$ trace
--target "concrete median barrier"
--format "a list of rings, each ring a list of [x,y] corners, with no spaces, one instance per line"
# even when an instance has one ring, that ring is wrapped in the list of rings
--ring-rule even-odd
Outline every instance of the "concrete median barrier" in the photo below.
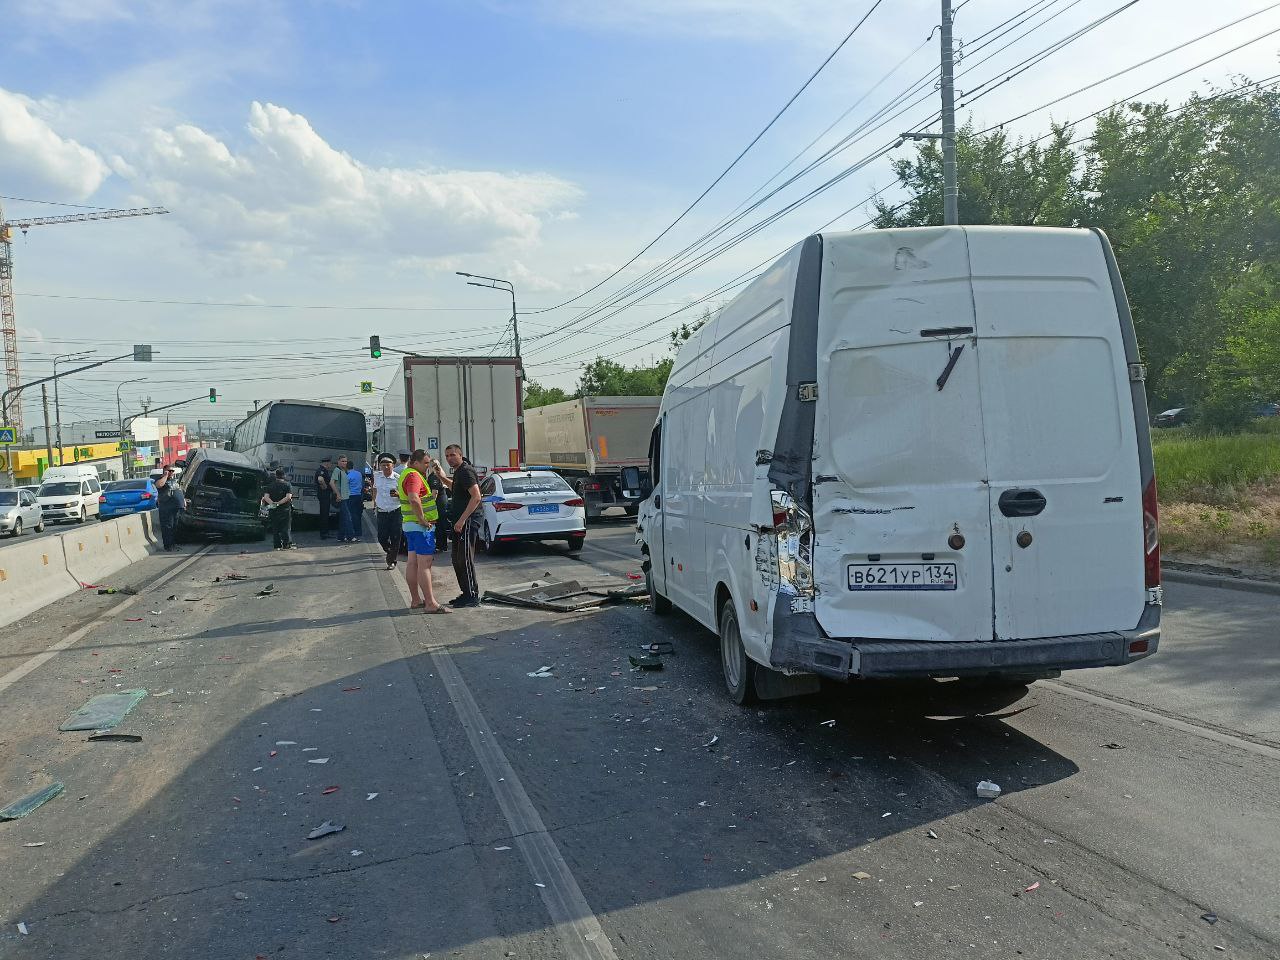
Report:
[[[6,545],[0,552],[0,625],[11,624],[48,604],[77,591],[80,585],[67,570],[62,539],[56,536],[48,536],[27,542]]]
[[[131,563],[151,555],[154,551],[153,542],[147,539],[144,523],[145,514],[133,514],[119,517],[114,521],[121,550]]]
[[[132,562],[121,546],[120,519],[113,519],[108,521],[82,525],[58,537],[63,543],[67,570],[78,582],[98,583],[116,573]]]
[[[149,544],[156,545],[161,542],[158,519],[158,513],[154,510],[150,510],[137,515],[141,520],[145,536]]]

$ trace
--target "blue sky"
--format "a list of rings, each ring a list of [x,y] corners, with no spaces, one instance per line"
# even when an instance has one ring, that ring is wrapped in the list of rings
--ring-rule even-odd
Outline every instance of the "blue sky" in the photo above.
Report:
[[[0,195],[98,206],[167,205],[170,217],[37,228],[15,242],[15,284],[24,376],[46,374],[51,355],[84,346],[155,342],[165,361],[143,371],[123,364],[70,389],[71,415],[113,414],[116,383],[146,373],[150,382],[124,388],[126,400],[149,395],[158,403],[217,384],[233,417],[257,399],[298,395],[355,402],[358,380],[388,381],[392,363],[371,364],[360,345],[376,332],[389,344],[446,352],[489,350],[505,324],[506,298],[463,285],[456,269],[512,278],[524,309],[554,304],[600,279],[637,252],[701,192],[809,75],[874,1],[794,0],[438,0],[434,2],[49,0],[0,3],[7,52],[0,60]],[[768,135],[691,215],[632,269],[574,306],[589,306],[712,227],[906,57],[906,61],[819,144],[827,145],[936,65],[937,0],[887,0]],[[594,347],[611,354],[659,337],[682,317],[659,319],[787,246],[892,180],[884,156],[804,207],[642,303],[555,347],[535,338],[577,315],[571,307],[522,319],[531,375],[566,386]],[[1271,3],[1145,0],[974,105],[980,125],[1004,119]],[[957,14],[956,36],[969,41],[1029,6],[1048,22],[959,81],[960,88],[996,77],[1027,56],[1123,4],[1119,0],[973,0]],[[1076,118],[1280,25],[1280,7],[1016,124],[1016,131],[1037,136],[1052,118]],[[1147,95],[1175,99],[1235,72],[1275,75],[1278,33]],[[928,100],[762,210],[767,212],[876,147],[936,107]],[[63,212],[64,208],[4,199],[9,218]],[[263,304],[350,306],[349,310],[267,309]],[[142,299],[238,304],[229,307],[134,303]],[[836,222],[848,229],[867,220],[865,207]],[[662,353],[643,345],[625,361]]]

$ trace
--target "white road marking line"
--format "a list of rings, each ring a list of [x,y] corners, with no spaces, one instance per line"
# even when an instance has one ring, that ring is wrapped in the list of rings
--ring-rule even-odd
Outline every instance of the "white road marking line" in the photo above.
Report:
[[[617,960],[617,956],[567,864],[493,733],[447,648],[435,646],[429,650],[433,664],[446,688],[459,720],[508,824],[509,832],[524,858],[569,960]],[[407,607],[409,600],[408,587],[402,576],[396,576],[396,587]]]
[[[1221,732],[1103,696],[1095,695],[1068,684],[1043,679],[1040,683],[1064,695],[1123,713],[1196,736],[1275,760],[1280,760],[1280,749]]]
[[[0,693],[51,659],[63,650],[75,644],[95,628],[99,627],[126,609],[138,600],[139,596],[132,596],[110,608],[89,623],[73,632],[17,667],[0,677]],[[172,568],[158,579],[141,589],[150,590],[161,586],[188,567],[207,552],[210,547],[206,546]]]

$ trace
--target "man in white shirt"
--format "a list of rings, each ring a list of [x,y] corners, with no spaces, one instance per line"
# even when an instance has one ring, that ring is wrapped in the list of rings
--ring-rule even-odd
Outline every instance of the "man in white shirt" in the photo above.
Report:
[[[375,504],[378,541],[384,550],[387,570],[395,569],[400,549],[402,534],[401,506],[397,490],[398,477],[394,470],[395,460],[389,453],[379,456],[378,470],[374,475]]]

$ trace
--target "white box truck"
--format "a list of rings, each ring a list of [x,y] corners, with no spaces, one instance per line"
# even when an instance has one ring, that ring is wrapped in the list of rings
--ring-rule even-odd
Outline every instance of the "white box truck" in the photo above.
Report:
[[[423,449],[439,460],[447,444],[459,444],[470,461],[483,473],[497,467],[518,467],[523,459],[521,450],[522,380],[517,357],[405,357],[385,393],[381,446],[388,451]]]
[[[549,466],[566,478],[585,501],[587,519],[599,518],[608,508],[622,508],[626,514],[634,516],[648,480],[648,450],[651,432],[659,410],[660,398],[655,396],[614,396],[610,397],[587,397],[528,409],[525,415],[526,441],[526,459],[529,464]],[[620,472],[626,467],[636,467],[641,469],[640,483],[633,487],[623,487]]]
[[[1127,664],[1155,653],[1160,638],[1161,586],[1156,493],[1142,365],[1122,281],[1110,245],[1101,231],[1012,227],[942,227],[814,235],[785,254],[682,346],[665,391],[652,445],[654,490],[641,506],[637,529],[655,612],[676,605],[719,635],[725,684],[737,702],[813,689],[819,677],[964,677],[983,684],[1020,684],[1067,669]]]

